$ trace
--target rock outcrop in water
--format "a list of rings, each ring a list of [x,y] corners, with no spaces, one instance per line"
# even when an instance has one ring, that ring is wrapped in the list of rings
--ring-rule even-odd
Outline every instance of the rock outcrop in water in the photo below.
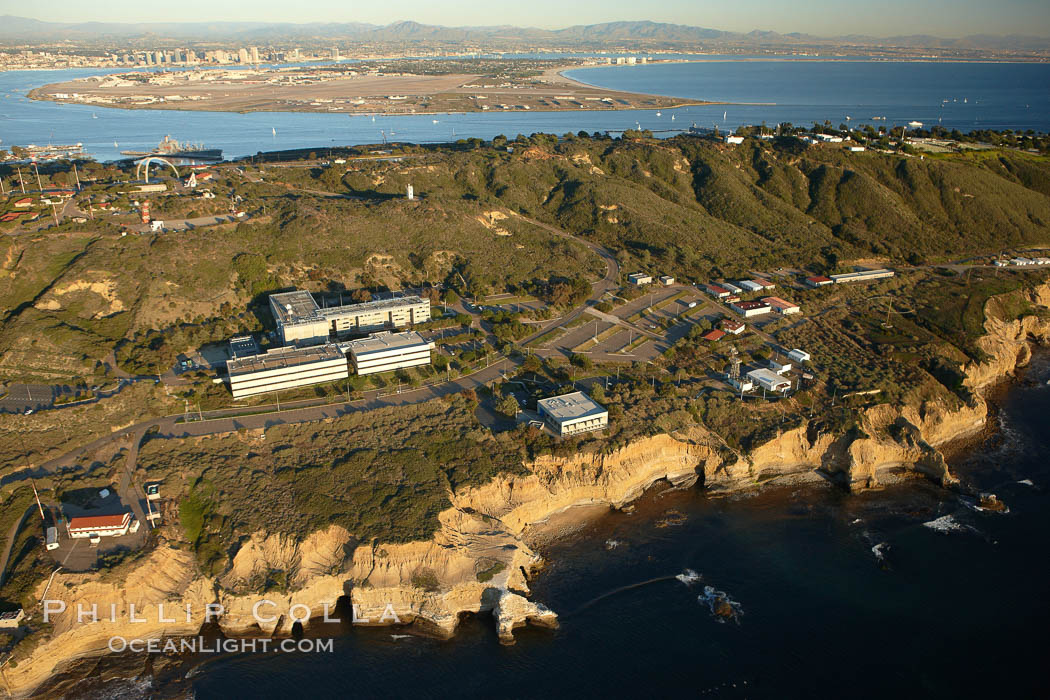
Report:
[[[52,634],[15,667],[5,667],[5,678],[14,696],[28,695],[71,660],[106,653],[112,636],[142,639],[196,634],[204,621],[207,604],[223,606],[219,624],[230,635],[290,635],[295,616],[311,619],[334,616],[340,599],[351,604],[355,624],[384,625],[414,623],[439,635],[452,635],[463,614],[491,612],[503,643],[513,643],[513,630],[528,623],[556,627],[557,614],[528,598],[528,577],[543,562],[524,540],[528,528],[570,508],[583,505],[624,506],[659,481],[685,487],[698,483],[714,493],[758,488],[761,484],[833,479],[857,491],[912,475],[923,475],[947,486],[955,481],[937,447],[981,429],[987,417],[987,404],[977,395],[970,404],[954,407],[932,402],[900,408],[880,404],[862,413],[858,432],[851,437],[804,427],[785,432],[745,456],[728,452],[719,439],[696,427],[684,435],[655,435],[608,454],[582,454],[567,458],[543,457],[530,464],[527,475],[503,475],[482,486],[451,494],[452,506],[439,515],[440,527],[430,541],[392,544],[356,542],[345,529],[333,526],[299,541],[279,534],[256,533],[238,552],[229,571],[218,579],[201,574],[190,552],[162,543],[119,582],[103,573],[55,575],[47,598],[65,602],[68,613],[56,617]],[[1011,374],[1030,357],[1030,340],[1050,340],[1050,322],[1034,317],[1004,322],[990,315],[979,345],[989,359],[966,366],[966,385],[976,390]],[[258,581],[273,571],[285,572],[286,590],[255,593]],[[1043,285],[1032,294],[1031,302],[1050,308],[1050,286]],[[88,610],[97,604],[100,621],[76,621],[77,604]],[[131,604],[144,623],[130,621]]]

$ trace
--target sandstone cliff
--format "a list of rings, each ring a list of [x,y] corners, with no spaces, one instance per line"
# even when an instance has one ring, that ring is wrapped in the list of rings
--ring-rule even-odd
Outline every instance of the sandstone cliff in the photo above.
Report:
[[[609,454],[582,454],[567,458],[542,457],[529,465],[527,475],[501,476],[482,486],[450,494],[451,507],[439,514],[440,527],[430,541],[395,544],[356,541],[345,529],[334,526],[300,541],[277,534],[256,533],[238,552],[229,571],[218,580],[200,574],[191,553],[163,543],[121,581],[108,581],[100,574],[56,574],[47,598],[65,602],[68,612],[57,618],[51,636],[15,667],[4,669],[14,695],[28,695],[65,663],[78,657],[105,653],[110,637],[147,638],[195,634],[203,622],[207,604],[222,605],[221,627],[230,635],[290,634],[295,617],[306,623],[334,612],[340,598],[352,604],[357,624],[383,625],[414,622],[438,635],[452,635],[464,613],[492,612],[502,641],[512,643],[514,629],[528,623],[557,626],[556,613],[528,599],[528,575],[542,563],[523,538],[528,528],[566,509],[582,505],[623,506],[660,481],[683,486],[699,482],[710,491],[753,489],[764,483],[832,478],[854,489],[871,488],[906,475],[922,474],[945,485],[955,482],[937,447],[982,428],[987,415],[987,405],[978,395],[970,404],[952,408],[932,401],[902,409],[883,404],[863,412],[858,431],[848,437],[804,427],[785,432],[745,456],[729,453],[718,439],[697,426],[688,435],[647,437]],[[1013,372],[1030,357],[1029,340],[1050,340],[1050,323],[1035,317],[1003,322],[990,313],[980,345],[990,359],[966,366],[967,385],[976,390]],[[256,594],[255,582],[273,571],[285,572],[285,588]],[[100,621],[76,620],[77,603],[87,609],[98,604]],[[1050,285],[1034,291],[1031,302],[1050,308]],[[144,622],[130,621],[131,604]]]

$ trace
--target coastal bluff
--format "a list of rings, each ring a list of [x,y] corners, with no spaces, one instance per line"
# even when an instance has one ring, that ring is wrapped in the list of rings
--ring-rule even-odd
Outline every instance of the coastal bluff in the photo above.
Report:
[[[67,612],[55,617],[49,635],[3,673],[11,697],[30,697],[73,661],[106,654],[110,638],[162,639],[196,635],[205,621],[207,606],[222,606],[217,624],[229,636],[290,636],[297,616],[306,627],[329,616],[353,615],[353,625],[412,625],[433,635],[452,636],[464,614],[491,614],[503,643],[513,643],[514,630],[528,624],[556,628],[558,613],[529,598],[529,577],[544,565],[541,556],[529,545],[529,529],[580,505],[621,509],[656,484],[702,488],[711,494],[745,492],[766,485],[831,480],[854,492],[872,488],[919,475],[949,487],[957,484],[939,448],[983,428],[989,409],[979,391],[1012,374],[1030,359],[1032,342],[1050,342],[1050,284],[1029,292],[1026,301],[1041,312],[1006,321],[989,300],[983,335],[977,342],[985,358],[965,365],[965,383],[973,398],[956,406],[928,400],[913,406],[876,405],[862,412],[857,428],[844,435],[808,425],[784,432],[745,455],[734,451],[700,425],[679,433],[652,435],[613,451],[540,458],[526,464],[526,474],[500,476],[483,485],[449,493],[450,506],[439,514],[439,528],[429,540],[394,544],[359,540],[335,524],[300,540],[280,534],[256,532],[240,548],[228,570],[216,577],[203,574],[190,550],[163,539],[156,548],[114,577],[113,572],[56,573],[50,583],[42,582],[35,594],[65,603]],[[284,572],[284,586],[264,592],[255,591],[258,581],[272,571]],[[86,610],[98,606],[99,620],[77,620],[77,605]],[[267,620],[258,619],[261,604]]]

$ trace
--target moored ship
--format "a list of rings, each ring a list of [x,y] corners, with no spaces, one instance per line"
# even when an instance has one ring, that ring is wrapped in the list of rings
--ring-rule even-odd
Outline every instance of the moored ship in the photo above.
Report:
[[[206,148],[201,144],[183,144],[167,135],[153,151],[121,151],[122,155],[138,157],[156,156],[170,158],[178,158],[191,160],[218,161],[222,159],[222,149],[214,148]]]

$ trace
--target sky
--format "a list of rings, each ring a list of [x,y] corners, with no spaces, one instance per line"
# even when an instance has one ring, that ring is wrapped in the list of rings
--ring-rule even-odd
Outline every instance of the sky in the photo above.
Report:
[[[501,24],[547,28],[625,20],[649,20],[744,32],[754,29],[827,35],[862,34],[877,36],[916,34],[955,37],[971,34],[1017,34],[1050,36],[1050,11],[1047,0],[826,0],[787,2],[780,0],[749,0],[745,3],[705,0],[533,0],[396,0],[392,2],[362,2],[358,0],[179,0],[172,2],[150,2],[146,0],[50,0],[46,3],[30,3],[0,0],[0,13],[53,21],[167,22],[171,21],[358,22],[382,24],[403,20],[448,26],[475,26]]]

